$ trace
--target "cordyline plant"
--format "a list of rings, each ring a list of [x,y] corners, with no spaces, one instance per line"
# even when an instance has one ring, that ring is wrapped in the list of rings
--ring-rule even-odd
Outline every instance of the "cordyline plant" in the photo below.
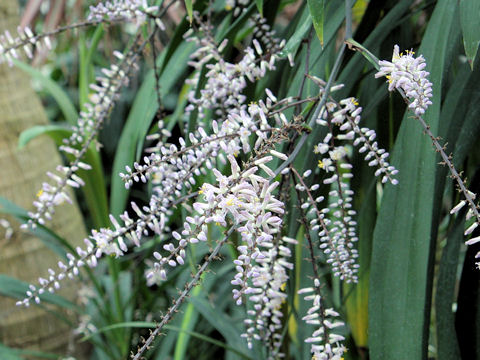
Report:
[[[114,166],[126,189],[143,190],[149,195],[131,202],[126,210],[118,206],[108,216],[111,222],[92,229],[83,247],[66,252],[56,268],[47,269],[16,304],[22,308],[41,303],[46,293],[55,293],[64,282],[82,275],[82,269],[97,268],[96,272],[106,274],[102,258],[107,258],[113,283],[117,312],[131,305],[142,308],[134,317],[121,315],[112,323],[102,323],[89,314],[84,316],[78,330],[100,348],[111,329],[143,326],[152,328],[150,332],[120,332],[121,350],[112,350],[110,344],[96,353],[108,358],[165,356],[161,334],[180,330],[168,323],[183,315],[180,333],[221,344],[217,339],[193,332],[192,305],[207,318],[208,306],[227,308],[217,322],[235,318],[236,325],[217,325],[222,337],[237,331],[241,338],[227,338],[230,356],[272,359],[286,358],[339,359],[366,355],[366,323],[355,316],[366,311],[366,303],[348,304],[368,282],[368,274],[371,270],[370,334],[380,339],[370,339],[371,358],[416,358],[427,355],[429,312],[416,313],[418,324],[404,330],[422,338],[421,345],[397,345],[395,338],[381,344],[382,337],[396,335],[391,329],[382,330],[389,295],[379,268],[380,249],[389,246],[389,238],[377,239],[384,233],[385,223],[376,226],[374,247],[371,263],[361,260],[371,256],[363,253],[361,241],[372,243],[359,228],[359,210],[375,212],[375,206],[362,210],[361,199],[370,202],[377,192],[380,216],[393,215],[389,222],[403,221],[404,214],[396,217],[395,203],[417,195],[408,174],[400,147],[408,127],[420,135],[410,141],[432,143],[427,158],[435,160],[436,152],[460,194],[447,217],[462,212],[466,245],[473,245],[480,241],[475,232],[480,220],[477,199],[438,132],[438,121],[429,124],[429,112],[438,117],[442,80],[437,68],[433,77],[422,50],[433,56],[427,45],[417,53],[391,46],[392,59],[378,61],[372,53],[380,49],[374,45],[369,51],[354,40],[352,25],[363,31],[364,23],[352,19],[352,2],[309,2],[300,6],[291,31],[275,23],[275,17],[286,19],[278,4],[246,1],[186,4],[187,16],[175,33],[168,29],[168,11],[178,8],[175,0],[161,4],[140,0],[118,0],[91,5],[85,21],[42,34],[25,27],[16,34],[4,33],[0,39],[0,61],[14,65],[24,52],[30,58],[42,46],[51,47],[52,38],[69,29],[127,23],[136,31],[126,50],[113,52],[113,63],[101,70],[90,86],[88,102],[83,105],[77,121],[59,148],[67,161],[48,173],[49,181],[44,182],[22,228],[26,230],[47,226],[59,206],[72,201],[68,187],[81,188],[90,180],[81,177],[95,166],[87,160],[88,151],[100,152],[100,134],[125,90],[137,76],[145,53],[153,54],[152,73],[155,109],[146,109],[149,124],[139,124],[144,130],[140,144],[149,143],[139,160]],[[382,95],[389,91],[399,93],[406,103],[406,118],[395,143],[397,154],[392,161],[385,147],[392,147],[393,139],[377,139],[377,132],[367,119],[358,92],[345,70],[351,71],[352,77],[367,65],[365,84],[375,84]],[[143,290],[122,301],[119,279],[128,269],[128,260],[143,269]],[[174,109],[167,109],[161,101],[167,90],[162,80],[168,70],[187,76]],[[225,283],[235,310],[212,290],[211,303],[198,301],[200,290],[209,296],[207,278],[230,279]],[[397,5],[379,22],[380,27],[408,12],[408,0]],[[188,57],[186,65],[165,69],[180,43]],[[433,27],[450,5],[440,1],[430,16]],[[104,285],[89,270],[93,291],[105,294]],[[417,238],[417,230],[405,222],[405,237]],[[175,351],[176,359],[186,355],[176,348],[186,339],[179,336]],[[364,183],[374,185],[359,187],[355,179],[357,168]],[[112,197],[127,197],[114,183]],[[155,41],[170,38],[162,53]],[[399,278],[399,297],[409,294]],[[90,295],[88,300],[101,308],[101,301]],[[413,205],[410,215],[423,221]],[[369,114],[376,100],[364,95],[370,105]],[[431,284],[423,288],[431,300]],[[442,194],[445,180],[436,180]],[[393,303],[391,312],[400,311],[398,303]],[[367,47],[373,41],[361,34]],[[427,267],[431,254],[421,259]],[[337,18],[335,25],[324,14]],[[161,294],[162,302],[151,300]],[[360,159],[371,169],[368,174]],[[403,259],[390,265],[402,266]],[[140,307],[147,302],[152,308]]]

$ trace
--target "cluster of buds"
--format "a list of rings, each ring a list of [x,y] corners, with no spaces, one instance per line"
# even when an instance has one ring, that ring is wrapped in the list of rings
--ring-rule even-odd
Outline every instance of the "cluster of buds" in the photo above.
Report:
[[[252,344],[252,339],[262,340],[267,343],[276,337],[275,333],[281,326],[282,311],[281,306],[286,299],[286,295],[283,290],[288,279],[287,271],[294,266],[287,260],[291,255],[290,249],[285,244],[284,238],[275,241],[276,235],[280,233],[282,224],[280,216],[284,214],[283,203],[274,197],[273,193],[278,185],[277,181],[271,184],[257,172],[273,159],[269,154],[253,162],[252,166],[242,171],[233,156],[229,155],[228,159],[231,166],[231,175],[227,177],[214,169],[217,180],[217,186],[205,183],[201,190],[206,202],[195,202],[194,207],[200,214],[205,216],[205,223],[217,223],[226,227],[227,215],[231,218],[239,233],[242,240],[238,247],[239,257],[234,261],[237,272],[231,284],[241,287],[233,290],[233,297],[238,305],[242,304],[246,296],[253,304],[253,309],[248,311],[249,317],[245,322],[247,330],[242,336],[246,337],[250,348]],[[272,348],[279,348],[278,338],[273,344]],[[218,204],[214,209],[211,204]]]
[[[381,177],[382,184],[388,182],[394,185],[398,184],[398,180],[393,177],[399,172],[387,160],[389,156],[388,152],[378,146],[376,139],[376,134],[374,130],[364,127],[360,127],[361,115],[362,108],[358,106],[358,101],[354,98],[350,97],[342,100],[338,103],[332,101],[328,102],[322,112],[320,117],[316,120],[317,124],[328,127],[330,131],[324,141],[315,147],[315,152],[328,155],[319,161],[319,167],[323,168],[328,172],[329,167],[338,157],[344,158],[345,152],[340,146],[332,150],[333,143],[341,141],[351,141],[355,147],[361,145],[358,151],[360,153],[365,153],[364,161],[367,161],[369,166],[376,168],[375,177]],[[338,134],[334,134],[333,126],[338,127]]]
[[[250,3],[250,0],[226,0],[225,3],[225,8],[228,12],[233,10],[233,15],[236,17],[245,12],[247,8]]]
[[[153,16],[158,12],[159,6],[149,6],[146,0],[114,0],[112,1],[108,1],[104,3],[100,3],[95,6],[90,6],[90,11],[88,17],[88,21],[116,21],[121,20],[134,21],[138,24],[142,23],[146,20],[147,16]]]
[[[240,296],[242,292],[253,305],[253,309],[247,311],[248,318],[244,320],[246,331],[242,336],[246,338],[248,346],[252,348],[252,339],[259,340],[268,345],[271,358],[277,358],[283,356],[279,351],[282,341],[281,333],[283,312],[282,306],[288,298],[285,289],[289,277],[288,270],[293,270],[293,264],[288,260],[291,256],[291,251],[288,245],[297,243],[295,239],[277,236],[275,240],[265,241],[265,235],[256,236],[251,234],[242,235],[243,244],[238,247],[240,254],[235,262],[238,272],[231,284],[243,286],[241,290],[234,290],[234,297],[237,297],[237,304],[241,300]],[[250,284],[245,281],[249,280]]]
[[[465,218],[468,225],[464,232],[464,236],[469,236],[477,229],[480,224],[480,218],[478,209],[478,205],[475,204],[476,194],[466,189],[466,195],[467,199],[462,200],[451,209],[450,214],[455,214],[459,212],[463,208],[467,205],[469,208],[466,213]],[[480,236],[474,236],[465,242],[466,245],[472,245],[480,242]],[[480,259],[480,250],[475,257]],[[477,268],[480,269],[480,262],[476,262]]]
[[[4,234],[3,239],[8,240],[13,236],[14,232],[13,228],[8,220],[4,219],[0,219],[0,227],[3,227],[4,231]]]
[[[120,90],[128,84],[128,73],[131,69],[136,67],[133,56],[125,56],[115,50],[114,54],[118,59],[120,63],[112,65],[109,69],[102,69],[103,76],[97,78],[98,83],[90,86],[94,93],[90,97],[90,102],[85,105],[85,110],[81,112],[76,126],[73,127],[72,135],[68,139],[64,139],[64,144],[59,149],[72,159],[67,166],[57,166],[57,173],[50,172],[46,173],[52,181],[43,183],[42,188],[38,193],[37,200],[33,203],[36,209],[35,213],[30,211],[28,225],[34,228],[38,224],[44,224],[46,220],[50,220],[52,215],[55,211],[55,207],[65,202],[72,202],[67,192],[67,186],[78,188],[84,185],[84,181],[76,174],[78,170],[90,170],[92,166],[81,161],[91,143],[95,141],[98,134],[119,95]]]
[[[31,300],[33,299],[36,303],[40,303],[40,295],[47,291],[53,293],[60,288],[60,282],[66,278],[72,279],[79,275],[79,269],[87,265],[92,268],[97,266],[98,260],[105,255],[119,257],[124,255],[128,250],[128,245],[140,247],[140,238],[151,233],[162,236],[167,229],[165,224],[166,217],[169,213],[164,207],[160,206],[156,203],[156,198],[152,197],[149,206],[145,206],[141,209],[135,202],[131,203],[132,209],[138,218],[134,221],[126,211],[120,215],[120,222],[110,214],[110,220],[112,224],[112,228],[102,228],[98,230],[92,230],[91,235],[84,239],[85,249],[78,247],[75,249],[75,253],[67,253],[68,263],[58,262],[58,270],[48,269],[49,278],[38,278],[39,285],[30,285],[25,298],[21,301],[16,303],[20,306],[29,306]]]
[[[336,329],[345,326],[343,322],[338,320],[339,314],[334,310],[330,308],[326,309],[322,302],[323,300],[319,290],[320,288],[320,280],[314,279],[314,287],[299,289],[298,294],[303,294],[306,301],[312,301],[312,305],[302,319],[308,324],[318,327],[305,342],[311,344],[312,360],[339,360],[343,359],[343,355],[347,350],[342,343],[345,339],[342,335],[336,333]]]
[[[40,50],[44,47],[49,50],[50,50],[52,46],[49,36],[36,36],[29,27],[18,27],[17,31],[18,35],[17,37],[13,37],[7,29],[3,34],[0,35],[0,64],[6,62],[11,66],[13,65],[13,59],[18,59],[20,56],[20,49],[24,52],[28,58],[32,58],[34,53],[34,49]]]
[[[310,186],[307,185],[305,180],[309,177],[312,171],[308,169],[303,175],[297,174],[297,181],[296,189],[299,194],[306,193],[306,198],[302,203],[301,208],[308,214],[313,214],[313,218],[310,219],[311,230],[317,232],[320,238],[320,247],[327,257],[327,263],[331,266],[333,274],[348,283],[359,281],[357,276],[359,265],[355,263],[358,256],[358,252],[354,247],[354,243],[358,240],[355,229],[356,221],[352,219],[356,213],[351,207],[351,203],[353,196],[353,191],[348,188],[348,184],[340,180],[337,172],[332,176],[336,177],[335,182],[330,191],[331,203],[326,207],[322,209],[317,205],[325,200],[323,196],[314,197],[313,193],[320,188],[320,184],[315,183]],[[338,171],[336,164],[332,166],[332,171]],[[327,184],[332,184],[327,177]]]
[[[395,45],[391,62],[384,60],[379,61],[380,71],[375,74],[375,78],[386,76],[389,84],[388,90],[400,89],[404,91],[406,97],[412,101],[408,107],[413,110],[416,115],[420,116],[424,114],[428,106],[433,103],[429,100],[432,96],[432,84],[428,79],[429,72],[425,71],[426,64],[424,56],[414,57],[414,51],[406,51],[405,54],[399,52],[399,46]]]
[[[244,51],[244,55],[238,63],[230,63],[223,59],[221,54],[229,42],[225,40],[218,46],[210,34],[211,28],[207,25],[201,25],[200,29],[203,36],[191,36],[191,31],[185,34],[186,40],[194,42],[198,45],[198,49],[191,55],[189,65],[199,70],[206,64],[207,69],[205,86],[200,92],[200,98],[195,98],[195,90],[190,91],[188,97],[190,104],[186,109],[187,114],[197,108],[199,113],[199,117],[203,119],[206,110],[214,110],[217,115],[224,116],[245,108],[245,102],[246,98],[243,91],[247,85],[247,80],[253,82],[264,77],[267,70],[275,70],[276,54],[284,43],[272,42],[268,48],[268,52],[265,52],[257,39],[252,39],[253,47],[247,47]],[[194,90],[198,86],[200,71],[197,71],[194,77],[187,81],[192,85]],[[273,32],[268,32],[269,37],[263,36],[267,39],[273,38]],[[268,28],[267,24],[262,25]]]
[[[471,235],[477,228],[480,224],[480,215],[478,203],[475,202],[477,195],[466,188],[466,183],[456,169],[450,156],[445,153],[445,148],[441,146],[438,140],[432,133],[429,127],[421,116],[432,103],[430,99],[432,96],[432,84],[428,79],[429,73],[424,70],[426,67],[425,59],[421,56],[414,58],[414,51],[408,51],[404,54],[399,52],[399,46],[395,45],[391,62],[383,60],[379,61],[380,71],[374,76],[379,77],[386,76],[389,84],[389,91],[398,90],[402,90],[404,98],[411,100],[409,107],[414,113],[428,135],[431,139],[434,146],[443,159],[443,163],[449,169],[452,179],[456,180],[459,189],[463,194],[464,198],[450,210],[450,214],[457,214],[466,204],[468,208],[466,215],[467,226],[464,232],[465,237]],[[466,241],[467,246],[480,242],[480,236],[476,236]],[[480,252],[478,252],[475,257],[480,259]],[[480,270],[480,261],[475,264]]]

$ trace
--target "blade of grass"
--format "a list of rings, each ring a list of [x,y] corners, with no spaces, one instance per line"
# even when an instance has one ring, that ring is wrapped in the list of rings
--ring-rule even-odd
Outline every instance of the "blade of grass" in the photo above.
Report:
[[[19,360],[24,359],[24,356],[28,356],[28,358],[51,359],[58,359],[59,355],[51,353],[44,352],[32,350],[12,348],[0,344],[0,355],[2,360]]]
[[[76,125],[78,117],[78,113],[75,107],[65,91],[54,81],[36,69],[27,64],[15,59],[13,59],[14,64],[23,71],[39,82],[45,91],[51,95],[57,103],[66,121],[71,125]]]
[[[188,17],[190,24],[192,24],[193,18],[193,5],[192,0],[184,0],[185,5],[187,12]]]
[[[473,72],[474,63],[480,42],[480,2],[476,0],[463,0],[459,2],[460,6],[460,18],[463,35],[463,42],[467,59]]]
[[[198,319],[198,313],[195,309],[193,301],[198,297],[202,290],[202,285],[200,284],[192,290],[190,298],[183,315],[179,334],[175,346],[174,356],[174,360],[180,360],[184,359],[186,354],[190,336],[187,332],[194,329]],[[202,280],[204,277],[202,275]]]
[[[325,0],[308,0],[308,4],[309,10],[317,36],[320,41],[322,48],[324,44],[324,29],[325,7]]]

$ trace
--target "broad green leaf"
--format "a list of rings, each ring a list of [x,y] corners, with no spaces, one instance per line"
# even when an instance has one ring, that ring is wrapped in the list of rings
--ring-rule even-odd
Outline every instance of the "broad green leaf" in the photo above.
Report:
[[[34,68],[27,64],[15,59],[13,59],[14,64],[23,71],[30,75],[34,79],[38,80],[38,81],[44,89],[46,91],[52,96],[59,106],[62,112],[65,119],[69,124],[74,125],[76,124],[79,116],[75,107],[65,91],[54,81],[40,72],[40,71]]]
[[[474,63],[480,42],[480,1],[476,0],[459,0],[460,8],[460,14],[461,26],[463,34],[463,42],[467,58],[471,68],[473,70]]]
[[[457,282],[457,273],[458,263],[460,259],[460,248],[463,240],[464,220],[464,215],[462,212],[459,216],[454,228],[449,235],[445,246],[442,252],[442,256],[440,262],[436,295],[435,308],[436,312],[437,340],[438,347],[437,352],[439,360],[452,360],[461,359],[455,326],[455,314],[452,309],[455,299],[455,289]]]
[[[359,256],[358,261],[360,268],[358,275],[359,279],[357,284],[346,284],[345,289],[345,302],[348,321],[356,347],[368,348],[368,299],[370,267],[372,244],[372,238],[376,214],[375,183],[372,183],[367,193],[359,199],[361,206],[358,213],[358,225],[357,229],[359,238],[358,245]]]
[[[370,354],[372,359],[426,359],[427,351],[432,280],[430,276],[431,272],[430,254],[432,237],[433,212],[436,166],[436,156],[429,139],[425,136],[419,124],[406,113],[397,138],[391,163],[399,170],[398,178],[399,186],[386,185],[374,235],[370,283],[369,322],[369,336]],[[425,56],[431,81],[434,85],[433,103],[424,116],[434,133],[438,133],[443,74],[445,70],[447,42],[448,38],[444,34],[450,31],[456,12],[456,3],[446,0],[437,2],[418,53]]]
[[[25,130],[20,134],[18,146],[20,149],[27,145],[30,141],[39,136],[45,134],[52,138],[56,144],[61,144],[63,139],[69,137],[72,131],[65,127],[58,125],[38,125]]]
[[[308,0],[308,4],[309,10],[313,23],[317,36],[320,41],[322,48],[324,44],[324,27],[325,5],[325,0]]]

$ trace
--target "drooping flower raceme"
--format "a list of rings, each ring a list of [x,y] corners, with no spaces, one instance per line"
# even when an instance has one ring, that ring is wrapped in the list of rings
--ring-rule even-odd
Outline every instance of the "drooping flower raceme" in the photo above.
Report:
[[[416,115],[423,115],[428,107],[433,103],[429,100],[432,96],[432,84],[428,79],[429,72],[425,71],[426,64],[423,56],[414,57],[414,51],[408,51],[404,54],[399,52],[399,46],[395,44],[392,60],[391,62],[384,60],[379,61],[380,71],[375,74],[375,78],[386,76],[389,83],[389,91],[396,89],[400,89],[404,91],[408,99],[412,100],[408,107],[413,110]]]
[[[429,73],[423,70],[426,66],[425,60],[422,55],[415,59],[413,51],[407,51],[405,55],[399,52],[399,47],[395,44],[392,62],[386,61],[379,61],[380,71],[375,75],[376,77],[387,76],[389,84],[389,90],[400,89],[404,91],[406,97],[412,101],[409,106],[415,113],[418,116],[422,115],[431,103],[430,99],[432,96],[432,84],[427,78]],[[474,203],[477,195],[466,188],[466,182],[455,168],[451,157],[446,154],[443,147],[422,118],[418,118],[425,131],[431,139],[436,150],[441,156],[444,164],[449,170],[452,178],[456,180],[459,191],[463,193],[463,199],[451,209],[450,214],[454,215],[460,211],[466,204],[469,208],[465,216],[468,225],[464,232],[465,237],[471,235],[480,224],[480,215],[478,203]],[[480,236],[476,236],[466,241],[466,245],[472,245],[480,242]],[[478,252],[475,257],[480,259],[480,252]],[[480,270],[480,261],[475,264]],[[471,218],[474,218],[473,223]]]
[[[268,70],[274,70],[279,51],[285,44],[273,37],[273,32],[269,30],[269,26],[263,22],[259,22],[254,30],[256,35],[260,36],[266,43],[263,49],[256,37],[252,40],[253,46],[245,48],[243,57],[236,63],[230,63],[223,58],[222,53],[228,44],[227,39],[218,45],[211,34],[212,28],[205,24],[200,25],[201,35],[192,36],[193,31],[187,32],[184,36],[187,41],[195,43],[199,47],[190,57],[189,65],[198,70],[192,78],[186,81],[193,86],[188,95],[189,103],[186,109],[187,114],[196,109],[200,118],[204,118],[206,110],[214,110],[216,115],[224,116],[227,114],[238,113],[246,108],[246,96],[242,93],[249,81],[253,83],[257,80],[263,78]],[[208,70],[205,75],[206,82],[198,98],[195,90],[200,81],[200,70],[204,67]]]
[[[320,289],[320,283],[318,279],[314,280],[314,287],[299,289],[298,294],[303,294],[306,301],[312,301],[312,305],[307,312],[307,314],[301,319],[308,324],[313,325],[317,328],[304,342],[311,344],[312,360],[339,360],[343,359],[343,355],[346,351],[346,347],[343,345],[344,337],[336,332],[338,328],[344,327],[344,323],[338,319],[339,313],[332,308],[324,309],[323,300],[318,290]]]
[[[34,53],[34,46],[37,50],[41,50],[45,46],[49,51],[52,47],[51,41],[49,36],[36,36],[29,27],[17,27],[18,36],[13,35],[7,30],[2,34],[0,34],[0,64],[7,62],[11,67],[13,64],[13,60],[19,58],[22,50],[28,58],[32,58]],[[39,41],[43,38],[43,42]]]
[[[42,188],[37,195],[37,199],[33,204],[37,210],[28,213],[30,218],[28,224],[33,228],[38,224],[44,224],[46,220],[50,220],[55,211],[55,207],[65,202],[72,203],[66,190],[70,187],[77,188],[84,186],[84,181],[76,174],[80,170],[90,170],[92,166],[82,161],[90,144],[95,143],[97,147],[101,146],[96,142],[97,135],[104,123],[119,96],[121,89],[129,83],[129,74],[132,70],[137,68],[135,61],[136,56],[134,52],[130,52],[125,56],[116,50],[114,54],[118,59],[118,63],[113,65],[109,68],[102,69],[102,76],[97,77],[98,84],[90,84],[92,92],[88,103],[84,104],[84,109],[80,114],[77,124],[73,127],[71,137],[63,140],[64,144],[59,149],[72,159],[67,166],[58,166],[55,173],[48,171],[47,175],[52,181],[42,183]]]

